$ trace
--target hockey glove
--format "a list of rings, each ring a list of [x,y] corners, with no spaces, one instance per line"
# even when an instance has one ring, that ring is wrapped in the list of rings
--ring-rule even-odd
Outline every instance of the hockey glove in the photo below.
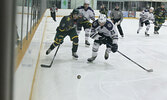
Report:
[[[111,47],[112,45],[111,50],[114,54],[118,49],[118,45],[116,44],[112,44]]]
[[[145,20],[142,18],[139,19],[141,23],[142,22]]]
[[[156,22],[154,20],[153,24],[156,25]]]
[[[101,41],[106,39],[107,38],[102,36],[98,38],[100,39],[99,40]]]

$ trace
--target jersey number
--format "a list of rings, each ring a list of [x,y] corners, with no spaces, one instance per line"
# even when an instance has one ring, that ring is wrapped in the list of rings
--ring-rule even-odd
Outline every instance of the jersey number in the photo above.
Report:
[[[115,32],[114,30],[111,30],[111,33],[112,35],[116,33]]]

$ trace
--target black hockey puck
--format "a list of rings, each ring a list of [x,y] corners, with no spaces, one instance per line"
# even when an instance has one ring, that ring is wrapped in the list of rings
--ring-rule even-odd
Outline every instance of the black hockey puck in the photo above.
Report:
[[[77,75],[77,79],[81,79],[81,75]]]

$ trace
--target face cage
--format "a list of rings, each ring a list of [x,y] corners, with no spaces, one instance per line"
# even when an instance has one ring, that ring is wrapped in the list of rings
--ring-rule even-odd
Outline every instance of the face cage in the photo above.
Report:
[[[103,26],[106,22],[107,21],[103,22],[99,22],[99,19],[98,22],[99,24],[103,24]]]
[[[79,14],[73,14],[73,18],[76,17],[78,18],[79,16]]]

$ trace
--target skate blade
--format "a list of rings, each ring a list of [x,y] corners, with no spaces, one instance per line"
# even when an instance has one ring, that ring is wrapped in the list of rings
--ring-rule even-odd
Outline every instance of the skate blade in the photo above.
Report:
[[[84,46],[89,48],[90,45],[88,45],[84,44],[86,45]]]
[[[87,61],[87,63],[93,63],[93,61]]]
[[[78,60],[78,58],[74,57],[73,58],[74,60]]]

